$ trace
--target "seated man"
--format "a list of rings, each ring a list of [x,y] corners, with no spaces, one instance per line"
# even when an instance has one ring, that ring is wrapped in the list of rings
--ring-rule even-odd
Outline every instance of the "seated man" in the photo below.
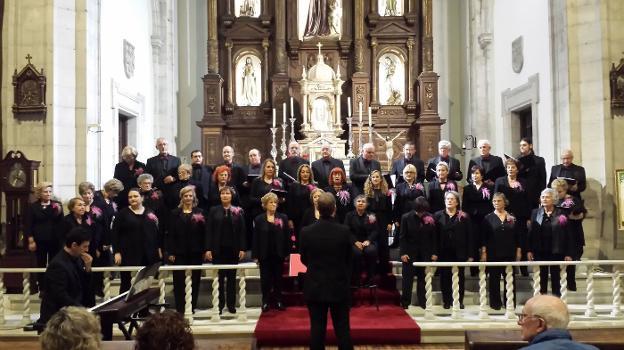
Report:
[[[86,309],[79,307],[69,306],[61,309],[50,318],[45,329],[40,338],[41,346],[42,350],[97,350],[101,348],[101,340],[100,323],[97,317]]]
[[[584,344],[573,341],[570,334],[566,329],[569,322],[569,312],[565,303],[556,297],[548,295],[538,295],[531,298],[527,301],[519,318],[518,323],[521,327],[521,335],[523,340],[529,341],[529,346],[522,348],[527,350],[550,349],[583,350],[598,350],[593,346]]]
[[[80,227],[76,227],[67,234],[64,247],[49,263],[45,273],[44,279],[46,287],[46,292],[43,297],[41,304],[40,319],[36,322],[41,325],[45,325],[52,315],[65,306],[82,306],[90,284],[90,278],[91,266],[93,259],[88,253],[89,243],[90,237],[89,233]]]

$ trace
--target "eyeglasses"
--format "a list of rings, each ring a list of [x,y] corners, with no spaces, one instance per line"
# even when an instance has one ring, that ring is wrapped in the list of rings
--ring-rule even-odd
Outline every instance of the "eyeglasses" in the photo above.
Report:
[[[517,315],[518,319],[518,323],[522,323],[526,320],[524,319],[533,318],[539,319],[544,321],[543,317],[538,315],[529,315],[522,313],[518,314]]]

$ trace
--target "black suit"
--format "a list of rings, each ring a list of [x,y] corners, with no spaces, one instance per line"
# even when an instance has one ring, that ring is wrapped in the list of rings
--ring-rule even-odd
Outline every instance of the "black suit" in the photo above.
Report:
[[[372,171],[376,170],[381,171],[381,166],[379,161],[373,159],[369,161],[360,156],[350,161],[349,176],[352,182],[353,186],[355,186],[359,193],[363,193],[364,184],[366,180],[369,176]]]
[[[518,177],[523,179],[526,181],[528,198],[530,202],[530,207],[533,209],[538,207],[540,202],[540,195],[542,190],[546,188],[546,171],[544,158],[537,156],[532,152],[525,156],[520,156],[517,158],[521,165],[519,168]]]
[[[303,164],[308,164],[308,161],[298,156],[291,156],[282,160],[279,164],[279,170],[278,177],[282,179],[287,187],[293,182],[293,178],[297,180],[297,172],[299,167]]]
[[[145,171],[153,176],[154,179],[153,186],[160,189],[165,189],[164,178],[168,176],[172,176],[177,179],[177,173],[178,167],[182,164],[179,158],[175,156],[167,154],[166,156],[157,155],[148,159],[146,163]]]
[[[339,349],[352,349],[349,326],[349,304],[352,251],[349,229],[345,226],[323,218],[317,222],[301,230],[301,260],[307,267],[304,285],[304,293],[310,315],[311,331],[310,349],[324,349],[327,319],[327,310],[330,310]]]
[[[506,170],[501,157],[490,155],[486,158],[479,156],[471,159],[468,166],[467,173],[467,181],[472,184],[472,172],[471,170],[473,166],[477,165],[483,168],[483,174],[481,174],[484,182],[491,181],[490,186],[493,186],[495,180],[498,178],[506,175]]]
[[[247,192],[243,185],[246,180],[247,182],[247,172],[246,167],[236,163],[226,163],[222,162],[216,166],[225,165],[229,167],[231,171],[231,176],[229,181],[229,185],[234,187],[237,191],[237,192],[241,194]],[[218,197],[218,193],[216,196]]]
[[[415,155],[410,159],[402,158],[393,161],[391,170],[389,174],[395,174],[398,180],[399,178],[402,183],[403,181],[403,170],[407,164],[411,164],[415,166],[417,171],[417,182],[423,182],[425,179],[425,173],[424,162]]]
[[[548,186],[549,188],[554,179],[561,177],[574,178],[577,182],[577,191],[572,191],[568,188],[568,194],[576,197],[581,198],[581,192],[585,191],[586,187],[586,178],[585,169],[581,166],[575,164],[565,167],[561,164],[552,167],[549,181]]]
[[[200,206],[205,210],[209,209],[210,196],[210,192],[212,189],[214,183],[212,177],[213,172],[211,168],[207,166],[196,164],[192,164],[192,175],[191,179],[196,183],[200,184],[202,191],[202,197],[200,200]]]
[[[82,259],[71,256],[65,250],[61,250],[50,262],[46,270],[45,275],[46,292],[43,296],[41,304],[40,319],[38,322],[46,324],[52,315],[65,306],[82,306],[85,298],[85,292],[88,288],[88,283],[90,275],[86,270]]]
[[[449,156],[448,159],[442,159],[441,156],[439,156],[432,158],[428,161],[425,177],[428,182],[437,177],[436,168],[438,163],[442,161],[446,162],[449,166],[448,179],[458,181],[460,181],[463,177],[459,160],[453,157]]]
[[[344,171],[344,165],[342,161],[331,157],[319,159],[313,162],[311,166],[313,172],[314,178],[317,183],[319,188],[325,188],[329,186],[329,175],[332,169],[339,167]]]

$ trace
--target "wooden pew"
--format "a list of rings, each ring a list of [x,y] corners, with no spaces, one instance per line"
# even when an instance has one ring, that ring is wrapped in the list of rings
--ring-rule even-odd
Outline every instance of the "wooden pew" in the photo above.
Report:
[[[520,330],[471,330],[465,332],[465,350],[515,350],[527,345],[527,342],[522,340]],[[619,328],[617,329],[580,329],[570,330],[573,340],[583,343],[590,344],[595,346],[602,350],[617,350],[624,349],[624,329]]]
[[[226,349],[231,350],[248,350],[255,349],[255,342],[253,338],[222,338],[200,339],[195,338],[196,350],[222,350]],[[33,338],[23,339],[25,338],[11,337],[0,339],[0,349],[41,350],[39,339]],[[102,342],[102,350],[134,350],[134,341],[118,340],[120,341],[108,341]]]

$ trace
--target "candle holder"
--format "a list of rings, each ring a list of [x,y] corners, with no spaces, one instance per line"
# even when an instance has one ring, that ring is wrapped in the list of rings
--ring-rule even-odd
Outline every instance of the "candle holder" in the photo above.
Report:
[[[292,117],[289,120],[291,125],[290,138],[290,142],[295,142],[295,129],[294,129],[296,118]]]
[[[276,139],[276,135],[278,128],[274,127],[272,128],[270,128],[270,130],[272,134],[272,147],[270,153],[272,157],[273,160],[276,160],[277,154]]]
[[[369,124],[368,131],[368,136],[369,136],[368,140],[370,140],[367,142],[372,143],[373,141],[373,126]]]
[[[358,137],[358,142],[359,152],[357,153],[361,153],[362,149],[362,135],[363,123],[361,119],[358,123],[359,134]]]
[[[347,157],[350,159],[356,158],[353,152],[353,140],[352,121],[353,117],[347,117],[348,127],[348,139],[349,145]]]
[[[282,143],[280,148],[282,152],[282,160],[287,158],[287,154],[286,153],[287,149],[286,140],[287,125],[288,124],[284,123],[282,125],[283,132],[282,137]]]

